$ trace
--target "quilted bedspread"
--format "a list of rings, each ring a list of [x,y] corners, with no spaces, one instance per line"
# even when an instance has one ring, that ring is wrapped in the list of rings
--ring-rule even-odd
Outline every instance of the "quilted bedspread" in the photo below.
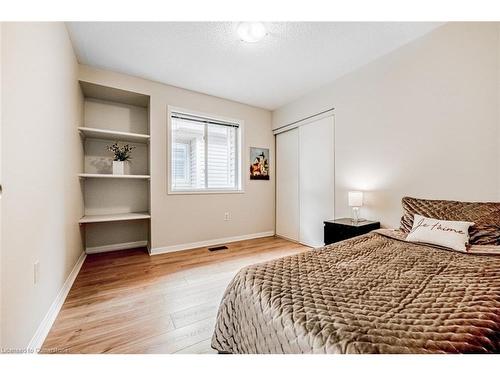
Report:
[[[222,300],[212,340],[212,347],[220,352],[231,353],[477,353],[500,352],[500,256],[467,254],[444,250],[425,245],[411,244],[374,232],[322,248],[244,268],[237,274],[228,287]]]

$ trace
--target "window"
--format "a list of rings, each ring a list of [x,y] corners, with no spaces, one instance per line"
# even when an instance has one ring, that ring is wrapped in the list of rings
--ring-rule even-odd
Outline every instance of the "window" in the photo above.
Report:
[[[236,122],[207,118],[179,112],[171,112],[171,118],[170,151],[171,155],[170,164],[170,192],[198,192],[237,191],[241,190],[240,165],[240,125]]]

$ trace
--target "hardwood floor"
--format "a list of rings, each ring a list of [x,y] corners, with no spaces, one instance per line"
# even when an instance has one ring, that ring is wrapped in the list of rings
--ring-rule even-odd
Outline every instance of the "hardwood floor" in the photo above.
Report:
[[[140,249],[88,255],[51,330],[42,347],[42,352],[75,353],[212,353],[210,342],[220,301],[227,285],[238,270],[244,266],[306,251],[308,247],[275,237],[228,243],[228,249],[212,252],[205,248],[153,256],[149,256],[145,250]]]

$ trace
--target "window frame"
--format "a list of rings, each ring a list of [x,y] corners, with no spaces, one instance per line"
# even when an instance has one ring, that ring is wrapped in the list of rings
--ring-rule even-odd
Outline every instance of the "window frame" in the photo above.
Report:
[[[172,195],[213,194],[237,194],[244,193],[245,189],[243,174],[243,162],[244,130],[244,122],[238,119],[230,118],[224,116],[200,112],[178,107],[171,106],[167,106],[167,190],[167,194]],[[236,132],[236,148],[237,152],[236,169],[236,180],[237,184],[236,188],[230,188],[226,189],[220,188],[214,188],[175,190],[172,187],[173,179],[172,172],[172,150],[173,146],[172,127],[172,112],[201,117],[218,121],[229,122],[238,124],[238,128]]]
[[[188,156],[190,149],[190,148],[189,144],[185,143],[180,143],[183,152],[186,156],[186,160],[183,170],[184,168],[184,183],[186,183],[186,184],[190,182],[191,176],[189,176],[189,165],[191,162],[190,154],[189,156]]]

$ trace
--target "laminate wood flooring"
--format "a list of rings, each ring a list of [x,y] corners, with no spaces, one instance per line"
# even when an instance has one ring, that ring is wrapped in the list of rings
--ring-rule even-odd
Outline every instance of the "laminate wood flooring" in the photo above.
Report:
[[[244,266],[306,251],[308,247],[275,237],[268,237],[226,244],[229,249],[211,252],[206,248],[196,249],[159,255],[149,256],[145,249],[138,249],[88,255],[75,281],[63,306],[42,347],[42,352],[51,353],[213,353],[210,344],[219,303],[228,284],[236,273]]]

